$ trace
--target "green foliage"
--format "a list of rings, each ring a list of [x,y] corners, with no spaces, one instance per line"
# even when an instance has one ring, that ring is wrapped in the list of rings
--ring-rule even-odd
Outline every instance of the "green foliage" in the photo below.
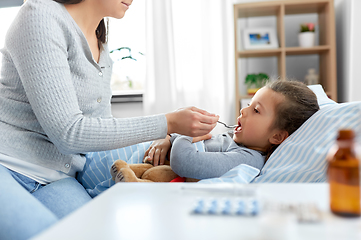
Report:
[[[112,54],[116,54],[113,56],[117,57],[116,61],[126,60],[127,59],[135,61],[137,61],[137,59],[132,56],[131,48],[127,47],[121,47],[110,51],[109,53]],[[126,81],[129,88],[132,89],[133,87],[133,83],[132,79],[127,76],[126,77]],[[137,52],[142,56],[144,56],[145,55],[141,52]]]
[[[138,60],[136,59],[132,56],[131,49],[132,48],[126,47],[121,47],[110,51],[110,53],[113,53],[117,51],[122,52],[122,50],[127,50],[128,52],[128,54],[127,55],[122,57],[119,59],[118,58],[118,62],[120,60],[129,59],[136,61]],[[145,55],[143,53],[139,52],[137,52],[141,55]]]
[[[305,24],[301,24],[300,27],[300,32],[315,32],[315,25],[312,23],[303,23]]]
[[[245,83],[246,84],[248,88],[261,88],[264,84],[269,78],[270,77],[266,74],[264,73],[261,73],[257,74],[249,74],[246,76]]]

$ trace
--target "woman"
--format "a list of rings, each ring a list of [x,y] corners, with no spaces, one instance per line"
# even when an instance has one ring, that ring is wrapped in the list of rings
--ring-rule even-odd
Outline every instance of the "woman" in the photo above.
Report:
[[[2,63],[0,89],[0,239],[26,239],[38,233],[91,199],[84,189],[75,179],[76,173],[82,170],[85,162],[84,153],[114,149],[141,142],[162,138],[171,133],[178,133],[191,136],[200,136],[212,131],[219,117],[193,107],[155,116],[124,119],[113,118],[111,114],[110,101],[111,97],[110,80],[112,65],[106,43],[106,30],[103,18],[107,16],[121,19],[131,4],[132,0],[27,0],[7,33],[4,49],[2,49]]]

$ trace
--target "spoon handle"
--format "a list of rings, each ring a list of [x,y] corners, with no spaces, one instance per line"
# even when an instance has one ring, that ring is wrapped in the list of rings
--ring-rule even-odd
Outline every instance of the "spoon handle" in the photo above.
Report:
[[[216,121],[221,124],[222,124],[227,128],[236,128],[237,126],[238,125],[234,125],[230,126],[220,121]]]

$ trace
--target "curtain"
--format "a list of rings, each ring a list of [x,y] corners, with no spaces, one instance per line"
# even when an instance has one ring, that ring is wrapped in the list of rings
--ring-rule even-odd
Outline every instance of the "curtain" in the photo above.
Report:
[[[233,2],[229,0],[195,0],[187,2],[183,0],[146,0],[146,47],[147,69],[144,98],[143,99],[144,113],[148,115],[173,111],[181,107],[194,106],[219,115],[221,120],[233,125],[236,121],[234,111],[235,107],[234,86],[234,43]],[[218,126],[212,133],[219,133],[225,131],[224,127]]]

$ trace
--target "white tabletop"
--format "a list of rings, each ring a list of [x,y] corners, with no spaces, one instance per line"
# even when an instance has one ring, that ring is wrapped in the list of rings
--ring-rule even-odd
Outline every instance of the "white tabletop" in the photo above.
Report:
[[[279,240],[286,239],[338,239],[361,239],[361,218],[347,219],[335,216],[329,210],[328,184],[262,184],[240,185],[217,185],[206,185],[194,183],[119,183],[93,200],[88,204],[34,238],[38,240],[59,239],[132,239],[152,239],[163,240],[178,239],[182,240],[189,239],[228,239],[275,239]],[[290,204],[315,203],[322,212],[322,221],[315,223],[301,223],[295,220],[295,214],[279,213],[274,214],[261,209],[257,216],[239,216],[215,215],[204,214],[200,215],[192,214],[192,210],[199,199],[244,199],[244,190],[256,190],[256,198],[261,204],[270,203]]]

